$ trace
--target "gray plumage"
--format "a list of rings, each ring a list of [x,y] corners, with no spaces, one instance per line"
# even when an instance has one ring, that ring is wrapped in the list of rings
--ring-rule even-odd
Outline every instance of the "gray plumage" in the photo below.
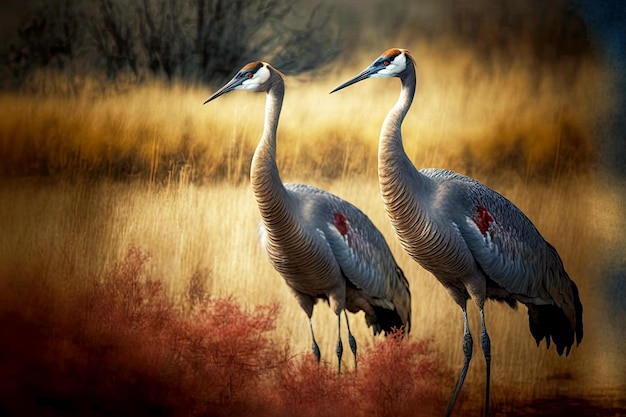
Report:
[[[333,92],[368,78],[399,77],[402,84],[400,97],[385,119],[380,133],[378,157],[379,183],[382,197],[388,216],[403,247],[409,255],[438,279],[462,310],[464,321],[464,335],[463,346],[465,361],[447,411],[448,416],[451,412],[469,366],[473,343],[467,321],[466,302],[470,297],[474,298],[480,310],[481,320],[481,343],[487,365],[485,415],[488,411],[490,376],[490,341],[486,330],[483,307],[486,298],[505,302],[514,307],[519,300],[528,307],[530,330],[538,345],[545,338],[548,349],[552,339],[560,356],[565,351],[567,356],[575,340],[579,344],[583,336],[582,309],[576,285],[569,277],[557,252],[541,235],[532,223],[521,211],[502,195],[475,180],[452,171],[440,169],[416,169],[407,157],[402,144],[401,125],[413,100],[416,86],[415,63],[408,51],[395,48],[387,51],[357,76],[337,87]]]
[[[340,314],[346,310],[354,313],[364,311],[367,324],[373,328],[374,334],[391,332],[395,328],[409,332],[411,311],[409,285],[382,235],[366,215],[353,205],[326,191],[307,185],[282,183],[276,163],[276,132],[284,95],[283,75],[267,63],[253,62],[243,67],[232,80],[205,101],[210,101],[229,91],[240,89],[267,92],[264,130],[253,157],[251,168],[251,183],[262,219],[259,229],[260,241],[275,269],[280,273],[311,321],[314,306],[319,299],[327,300],[337,315],[340,327]],[[319,361],[319,352],[311,324],[313,350]],[[356,358],[356,344],[348,326],[350,345]],[[337,350],[340,371],[342,344],[339,334]]]

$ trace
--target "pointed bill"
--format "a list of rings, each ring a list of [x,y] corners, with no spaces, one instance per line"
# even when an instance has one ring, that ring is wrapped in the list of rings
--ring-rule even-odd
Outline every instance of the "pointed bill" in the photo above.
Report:
[[[217,91],[211,96],[204,101],[203,105],[215,99],[224,94],[233,90],[240,85],[245,78],[242,79],[239,72],[226,84]]]
[[[332,90],[329,94],[331,94],[335,92],[358,82],[366,79],[371,77],[375,74],[381,69],[381,65],[377,62],[375,62],[364,70],[359,74],[353,78],[345,82]]]

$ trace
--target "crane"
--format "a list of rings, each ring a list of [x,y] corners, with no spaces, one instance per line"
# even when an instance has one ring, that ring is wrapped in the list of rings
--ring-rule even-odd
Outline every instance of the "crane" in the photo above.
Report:
[[[530,331],[538,346],[544,338],[548,349],[552,339],[560,356],[565,351],[567,356],[575,340],[578,345],[583,337],[582,307],[576,284],[570,279],[555,248],[547,242],[523,212],[507,199],[492,189],[473,179],[450,170],[433,168],[417,170],[404,151],[401,132],[401,126],[413,100],[416,88],[415,60],[406,49],[393,48],[386,51],[362,72],[334,89],[332,93],[365,79],[397,77],[401,79],[401,92],[398,100],[384,120],[379,137],[378,156],[379,187],[388,217],[405,251],[424,268],[435,276],[462,310],[464,325],[463,343],[464,363],[445,415],[450,415],[462,386],[472,357],[473,341],[469,329],[466,305],[468,299],[473,297],[480,311],[481,327],[481,344],[486,364],[485,416],[489,408],[491,345],[485,324],[484,305],[487,298],[505,302],[514,308],[519,301],[527,306]]]
[[[343,349],[341,337],[341,312],[345,315],[349,343],[356,364],[357,345],[349,326],[346,310],[355,313],[363,310],[367,325],[373,328],[374,335],[400,330],[406,335],[410,330],[411,300],[409,284],[382,234],[362,211],[350,203],[328,192],[309,185],[290,183],[282,184],[276,161],[276,134],[285,91],[283,75],[268,63],[257,61],[245,65],[233,78],[206,100],[205,104],[233,90],[266,92],[265,116],[263,132],[252,159],[250,175],[251,183],[261,217],[259,237],[272,265],[281,275],[308,317],[312,341],[312,350],[319,364],[320,352],[313,330],[312,315],[314,306],[320,299],[325,300],[337,315],[338,342],[336,348],[339,374]]]

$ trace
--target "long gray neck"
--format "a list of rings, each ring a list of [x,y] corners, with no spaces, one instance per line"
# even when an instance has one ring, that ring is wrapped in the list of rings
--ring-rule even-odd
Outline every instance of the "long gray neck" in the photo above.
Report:
[[[271,226],[283,223],[289,214],[289,206],[290,202],[287,191],[280,178],[276,162],[276,137],[278,124],[284,96],[284,82],[280,74],[272,70],[269,81],[270,85],[266,98],[264,130],[253,157],[251,167],[251,183],[260,212],[266,227],[271,228]]]
[[[428,201],[434,189],[435,185],[431,179],[418,172],[407,156],[402,143],[401,126],[414,98],[416,87],[416,75],[413,60],[407,59],[407,67],[401,78],[402,85],[399,99],[384,120],[379,139],[378,166],[379,184],[382,197],[389,216],[399,234],[402,228],[408,229],[414,227],[416,221],[425,220],[428,212]]]

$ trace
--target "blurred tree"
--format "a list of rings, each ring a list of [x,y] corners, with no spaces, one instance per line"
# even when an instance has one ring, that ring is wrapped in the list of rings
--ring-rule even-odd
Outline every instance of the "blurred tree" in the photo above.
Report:
[[[315,70],[332,60],[339,52],[338,35],[328,25],[331,14],[329,7],[307,4],[302,0],[142,0],[136,2],[122,0],[54,0],[38,2],[29,14],[22,15],[19,32],[4,43],[1,76],[6,86],[7,76],[18,85],[35,69],[53,67],[63,70],[70,61],[74,67],[86,72],[104,73],[110,80],[129,74],[138,82],[150,77],[162,77],[171,81],[174,77],[220,84],[232,74],[232,70],[251,60],[261,59],[270,61],[284,72],[295,74]]]
[[[562,61],[589,56],[591,52],[586,25],[571,1],[587,1],[598,4],[599,9],[605,1],[614,1],[623,4],[624,0],[470,0],[424,0],[417,2],[385,0],[341,0],[336,6],[345,21],[342,25],[350,25],[353,32],[358,31],[360,27],[375,29],[367,31],[363,30],[358,41],[360,45],[373,44],[379,49],[381,40],[386,44],[393,43],[409,44],[416,38],[439,45],[448,40],[453,41],[457,46],[474,51],[489,59],[512,62],[515,58],[531,59],[542,65],[557,64]]]
[[[304,6],[297,1],[281,0],[258,0],[253,2],[238,0],[197,0],[197,25],[196,52],[201,56],[198,68],[202,79],[209,81],[214,77],[225,78],[232,74],[232,69],[239,67],[242,63],[241,55],[248,57],[243,62],[264,57],[282,71],[298,73],[313,70],[328,62],[338,54],[339,48],[335,36],[328,28],[330,11],[317,5],[294,20],[295,11]],[[294,22],[290,26],[285,22]],[[220,57],[216,61],[211,57]]]
[[[162,72],[170,82],[176,74],[177,67],[184,67],[186,57],[192,54],[192,41],[185,30],[191,21],[189,17],[177,16],[177,10],[186,9],[193,6],[189,4],[181,5],[182,0],[165,0],[158,2],[147,0],[142,0],[142,7],[137,7],[137,17],[141,43],[147,57],[147,66],[151,74],[157,76]],[[185,72],[181,70],[181,74]]]
[[[75,58],[76,54],[80,18],[77,14],[77,10],[72,5],[72,0],[60,0],[52,2],[44,2],[39,7],[25,15],[19,23],[16,35],[8,45],[8,49],[3,55],[1,63],[4,70],[2,75],[5,77],[9,75],[16,79],[21,80],[34,68],[52,66],[62,70],[67,64]]]
[[[95,53],[98,58],[105,60],[106,75],[110,78],[114,78],[121,71],[126,68],[130,69],[135,75],[139,75],[140,69],[138,65],[138,52],[135,46],[138,34],[132,31],[136,26],[132,20],[134,16],[118,1],[112,0],[96,0],[91,3],[97,3],[97,10],[86,22],[87,30],[91,35],[92,43],[92,54]]]

